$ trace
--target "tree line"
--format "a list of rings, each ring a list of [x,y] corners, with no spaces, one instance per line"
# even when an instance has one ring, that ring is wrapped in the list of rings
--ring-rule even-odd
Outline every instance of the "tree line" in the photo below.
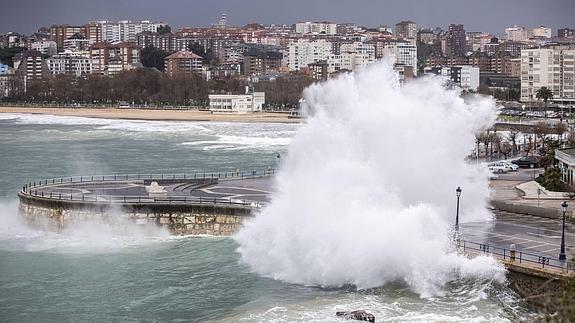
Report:
[[[543,157],[543,166],[549,166],[553,164],[553,150],[565,143],[569,145],[575,144],[575,139],[571,135],[566,138],[562,135],[566,133],[570,133],[567,125],[562,122],[552,125],[545,122],[537,122],[532,126],[529,132],[523,133],[524,140],[524,144],[520,146],[517,141],[520,131],[517,129],[510,129],[505,137],[493,130],[487,130],[476,133],[476,147],[478,153],[480,149],[480,145],[483,145],[484,151],[484,156],[493,158],[502,156],[506,159],[511,155],[515,155],[521,153],[526,156],[530,154],[536,153]]]
[[[9,84],[10,100],[23,102],[46,103],[88,103],[92,104],[126,102],[137,104],[176,105],[185,105],[206,106],[209,94],[243,94],[248,81],[232,77],[225,77],[208,80],[200,74],[178,74],[171,77],[153,68],[139,68],[133,70],[123,71],[113,76],[95,75],[89,75],[78,77],[71,75],[65,75],[47,76],[40,80],[29,80],[25,85],[23,78],[13,77]],[[267,104],[273,106],[296,106],[301,97],[303,89],[314,81],[308,77],[300,75],[281,77],[273,81],[261,81],[253,85],[254,91],[265,91]]]

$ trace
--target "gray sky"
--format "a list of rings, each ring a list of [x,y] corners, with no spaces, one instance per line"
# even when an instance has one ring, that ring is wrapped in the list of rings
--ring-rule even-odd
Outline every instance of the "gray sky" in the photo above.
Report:
[[[410,19],[416,21],[418,26],[431,27],[445,27],[451,23],[463,23],[467,31],[487,31],[498,35],[503,34],[504,27],[516,24],[534,27],[541,25],[552,27],[555,35],[557,27],[575,27],[575,0],[345,0],[147,0],[0,0],[0,33],[14,31],[29,34],[41,27],[56,24],[82,24],[91,20],[116,20],[125,19],[138,20],[142,19],[159,20],[169,24],[175,29],[185,26],[205,26],[216,22],[223,11],[228,14],[228,23],[234,25],[243,25],[250,22],[286,24],[291,24],[299,21],[328,20],[336,22],[352,22],[363,26],[393,25],[398,21]]]

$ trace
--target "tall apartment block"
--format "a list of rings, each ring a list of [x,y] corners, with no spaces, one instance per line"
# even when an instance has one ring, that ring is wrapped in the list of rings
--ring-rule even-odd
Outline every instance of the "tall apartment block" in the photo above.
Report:
[[[395,35],[399,37],[406,38],[417,38],[417,26],[415,22],[411,21],[404,21],[397,23],[395,26]]]
[[[552,101],[568,103],[575,103],[575,67],[574,63],[575,55],[575,46],[552,46],[530,49],[525,49],[521,51],[521,101],[536,101],[536,91],[542,87],[548,87],[553,93]]]

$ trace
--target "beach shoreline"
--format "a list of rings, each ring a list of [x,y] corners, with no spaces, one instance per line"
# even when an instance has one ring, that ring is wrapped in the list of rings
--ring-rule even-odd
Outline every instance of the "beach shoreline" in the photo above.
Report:
[[[246,114],[229,114],[219,113],[213,114],[209,111],[189,110],[171,110],[149,109],[131,109],[109,108],[54,108],[32,107],[0,107],[0,113],[44,114],[42,115],[68,116],[109,119],[139,120],[154,121],[186,121],[209,122],[232,122],[255,123],[300,123],[304,120],[300,118],[289,118],[287,114],[281,113],[262,112]]]

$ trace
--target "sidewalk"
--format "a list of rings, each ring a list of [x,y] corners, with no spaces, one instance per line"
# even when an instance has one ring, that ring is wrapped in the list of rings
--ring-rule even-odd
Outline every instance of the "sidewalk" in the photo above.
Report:
[[[570,200],[570,194],[566,192],[556,192],[547,190],[534,180],[529,182],[522,183],[514,187],[523,193],[522,199],[531,199],[560,200]]]
[[[558,218],[562,212],[561,205],[564,200],[570,205],[567,212],[568,218],[573,218],[575,207],[575,201],[570,200],[568,196],[564,196],[562,192],[557,192],[541,191],[538,198],[536,189],[541,187],[535,181],[513,180],[492,180],[489,186],[493,189],[493,194],[491,198],[493,207],[505,211],[517,213],[522,213],[551,218]]]

